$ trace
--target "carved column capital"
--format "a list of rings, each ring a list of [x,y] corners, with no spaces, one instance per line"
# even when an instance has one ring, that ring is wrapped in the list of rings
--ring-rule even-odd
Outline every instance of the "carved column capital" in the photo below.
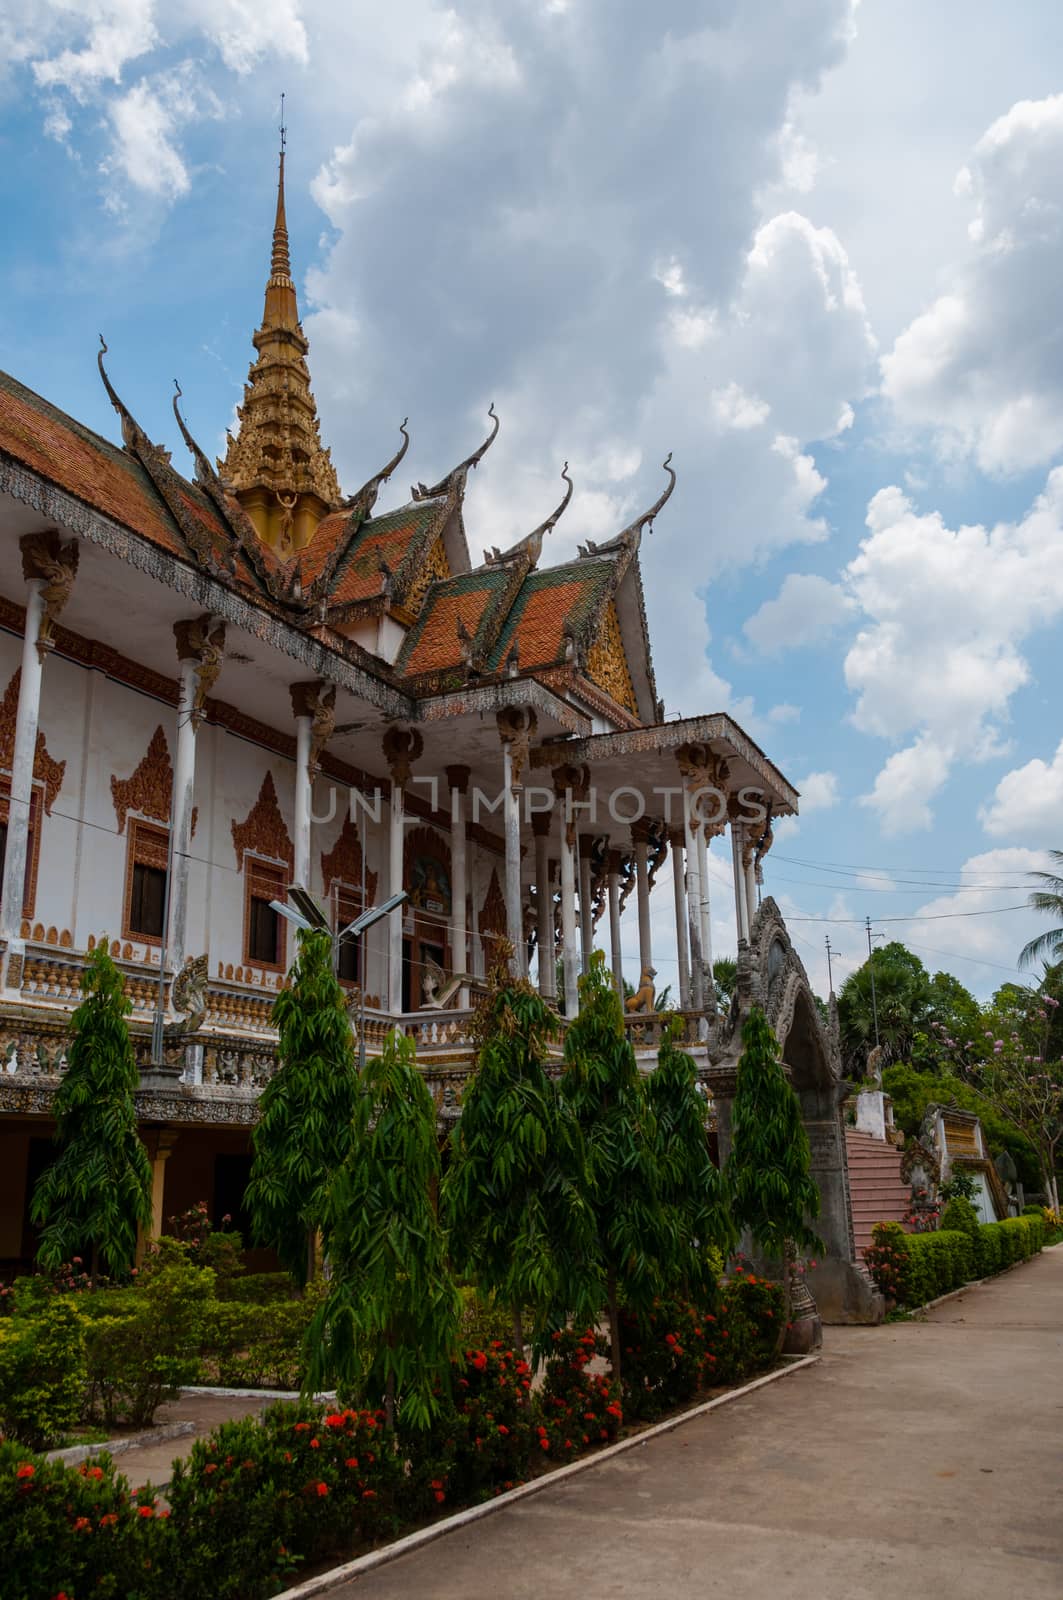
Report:
[[[309,776],[314,779],[320,769],[319,760],[322,751],[334,732],[336,719],[335,710],[337,686],[319,680],[289,686],[294,717],[308,716],[311,720],[310,745],[308,763]]]
[[[75,539],[63,544],[57,531],[51,530],[25,535],[19,540],[24,578],[28,581],[41,581],[43,607],[37,641],[37,650],[41,658],[54,647],[54,627],[60,614],[68,602],[78,568],[80,550]]]
[[[224,621],[207,613],[195,619],[182,620],[174,624],[173,629],[179,662],[194,661],[196,682],[192,710],[193,725],[198,728],[205,714],[205,703],[219,676],[224,658],[226,630]]]
[[[382,742],[382,749],[394,785],[401,788],[410,781],[413,763],[423,754],[424,744],[421,734],[415,729],[405,729],[393,725],[386,730]]]
[[[515,790],[520,786],[520,778],[527,760],[530,744],[537,730],[537,716],[533,708],[525,706],[511,706],[500,709],[496,714],[496,723],[500,739],[510,750],[512,785]]]

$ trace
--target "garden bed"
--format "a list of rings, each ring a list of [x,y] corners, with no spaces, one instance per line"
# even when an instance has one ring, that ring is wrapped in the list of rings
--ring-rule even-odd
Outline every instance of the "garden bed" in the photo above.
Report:
[[[782,1356],[777,1367],[748,1382],[716,1391],[692,1407],[685,1407],[653,1423],[644,1421],[624,1428],[616,1442],[590,1451],[562,1467],[539,1466],[527,1481],[480,1504],[437,1517],[389,1543],[371,1548],[339,1566],[323,1567],[278,1596],[276,1600],[307,1600],[392,1562],[447,1535],[554,1486],[748,1394],[793,1372],[818,1363],[819,1353],[805,1356]]]

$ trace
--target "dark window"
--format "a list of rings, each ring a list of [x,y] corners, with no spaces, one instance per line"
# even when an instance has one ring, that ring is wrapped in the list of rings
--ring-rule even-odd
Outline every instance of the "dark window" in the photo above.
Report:
[[[279,960],[278,948],[279,918],[269,901],[253,893],[249,900],[248,956],[251,961],[275,966]]]
[[[7,828],[7,821],[0,822],[0,892],[2,892],[3,875],[6,858]]]
[[[356,984],[360,981],[359,964],[360,942],[352,939],[339,944],[337,974],[341,981]]]
[[[154,938],[161,938],[163,931],[167,873],[163,869],[136,861],[133,866],[129,916],[129,929],[132,933]]]
[[[214,1166],[214,1199],[212,1220],[214,1227],[242,1233],[246,1247],[251,1244],[250,1222],[244,1206],[244,1196],[250,1178],[251,1158],[250,1154],[235,1153],[216,1155]],[[227,1215],[231,1219],[227,1224],[223,1220]]]

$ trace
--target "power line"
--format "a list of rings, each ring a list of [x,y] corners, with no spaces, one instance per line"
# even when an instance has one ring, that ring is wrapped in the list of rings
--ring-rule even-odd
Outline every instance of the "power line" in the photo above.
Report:
[[[931,914],[927,916],[916,914],[909,917],[893,916],[878,918],[877,921],[885,923],[906,923],[928,921],[949,920],[982,916],[994,916],[1014,911],[1029,911],[1029,904],[1024,903],[1020,905],[975,911]],[[864,925],[866,919],[856,917],[804,916],[787,917],[785,922],[815,922],[836,925]]]
[[[870,866],[865,864],[826,862],[819,862],[805,858],[791,857],[777,851],[772,851],[774,859],[819,870],[839,870],[855,874],[888,875],[907,872],[927,874],[945,872],[957,877],[965,870],[965,866],[956,869],[937,867]],[[1011,877],[1015,875],[1015,867],[995,869],[980,867],[979,871],[984,876],[1002,876]]]

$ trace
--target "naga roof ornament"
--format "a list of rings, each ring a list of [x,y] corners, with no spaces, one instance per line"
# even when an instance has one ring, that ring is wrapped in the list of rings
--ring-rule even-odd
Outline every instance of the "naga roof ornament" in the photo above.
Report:
[[[661,494],[651,507],[632,522],[613,539],[603,544],[597,544],[590,540],[578,547],[579,559],[587,559],[620,552],[632,552],[638,549],[643,529],[651,531],[655,519],[670,497],[676,485],[676,473],[671,466],[672,456],[670,451],[662,465],[670,480]]]
[[[537,566],[545,536],[551,532],[570,503],[573,492],[573,484],[568,471],[567,460],[562,468],[561,477],[567,486],[562,499],[553,512],[535,529],[505,552],[500,552],[497,547],[483,553],[485,566],[502,566],[518,560],[526,561],[529,569]]]
[[[409,418],[405,417],[400,425],[400,431],[403,441],[398,450],[382,469],[355,493],[344,502],[344,508],[359,514],[359,521],[363,521],[371,515],[381,488],[386,484],[402,461],[409,447],[410,437],[407,428]]]
[[[492,402],[487,413],[493,424],[491,431],[481,445],[431,488],[420,482],[411,488],[411,497],[415,502],[438,498],[463,489],[469,470],[477,467],[497,436],[500,422]]]

